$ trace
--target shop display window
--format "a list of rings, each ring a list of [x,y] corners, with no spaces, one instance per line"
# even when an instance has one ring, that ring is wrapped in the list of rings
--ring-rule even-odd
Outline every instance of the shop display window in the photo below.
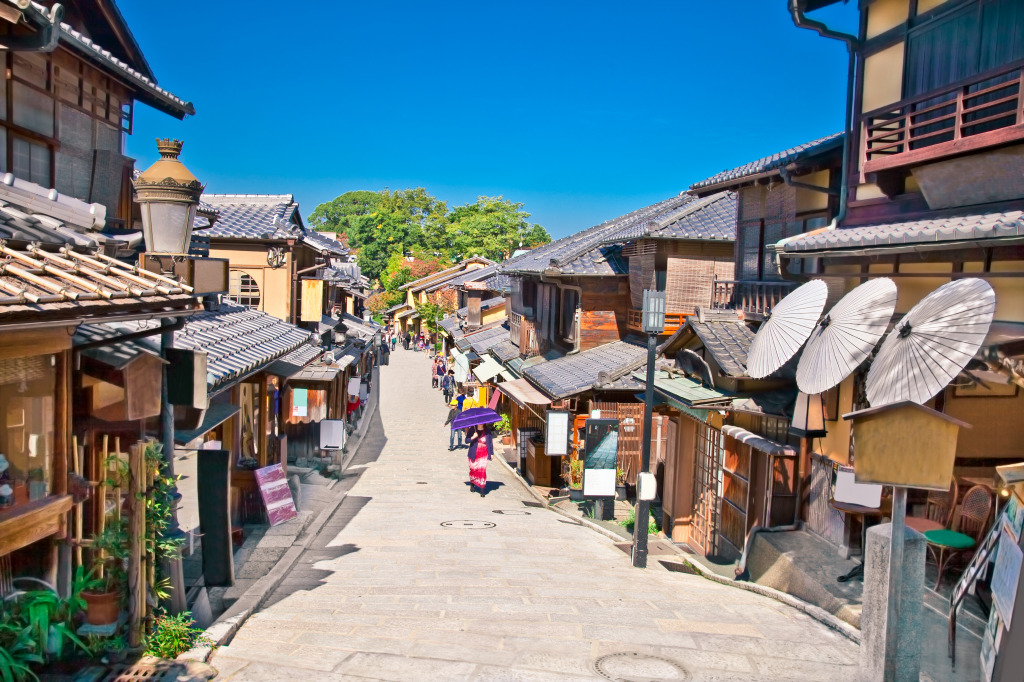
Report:
[[[3,457],[0,461],[0,512],[46,497],[52,491],[52,474],[54,438],[54,401],[56,381],[55,358],[52,354],[13,359],[0,359],[0,453]]]

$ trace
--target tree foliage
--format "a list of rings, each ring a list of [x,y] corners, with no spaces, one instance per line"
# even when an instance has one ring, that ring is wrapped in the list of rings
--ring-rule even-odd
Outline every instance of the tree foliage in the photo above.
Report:
[[[444,268],[464,258],[477,255],[500,261],[508,257],[516,248],[536,246],[551,241],[547,231],[539,225],[530,223],[521,203],[498,197],[480,196],[476,202],[449,210],[447,203],[432,196],[423,187],[394,191],[387,189],[377,192],[363,190],[348,192],[315,208],[307,221],[316,229],[343,232],[350,246],[358,252],[358,261],[362,272],[391,290],[398,289],[392,280],[408,277],[410,281]],[[417,257],[412,263],[400,264],[408,254]],[[399,274],[408,265],[409,275]]]

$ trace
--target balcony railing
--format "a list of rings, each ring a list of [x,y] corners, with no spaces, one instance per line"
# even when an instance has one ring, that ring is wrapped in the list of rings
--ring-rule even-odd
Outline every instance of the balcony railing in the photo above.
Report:
[[[535,355],[539,353],[539,341],[537,337],[536,327],[534,322],[524,318],[520,313],[510,312],[509,315],[510,337],[512,343],[518,347],[521,355],[526,356]]]
[[[520,347],[521,330],[521,325],[523,318],[521,314],[510,311],[508,317],[510,329],[510,339],[512,343],[518,347]]]
[[[933,160],[952,154],[975,150],[1024,138],[1024,68],[1019,62],[1012,67],[990,72],[865,114],[862,119],[863,137],[864,172],[869,173]]]
[[[671,334],[678,330],[686,321],[686,316],[696,311],[688,313],[666,313],[664,334]],[[633,309],[628,311],[627,320],[627,328],[636,331],[643,331],[642,326],[642,311]]]
[[[795,287],[796,283],[784,281],[751,281],[717,280],[713,284],[712,309],[743,311],[747,317],[757,318],[762,317],[770,313],[772,308]]]

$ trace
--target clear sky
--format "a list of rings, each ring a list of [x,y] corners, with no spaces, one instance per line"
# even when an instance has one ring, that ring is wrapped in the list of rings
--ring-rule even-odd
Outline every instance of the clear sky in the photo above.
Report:
[[[452,205],[474,201],[478,195],[500,195],[523,203],[533,218],[557,238],[668,197],[711,174],[842,129],[847,54],[843,45],[792,25],[784,0],[668,0],[643,3],[546,0],[509,3],[381,0],[284,2],[268,0],[119,0],[119,5],[162,86],[194,104],[198,114],[181,122],[142,105],[136,107],[135,134],[128,137],[127,152],[144,169],[158,156],[152,140],[159,135],[185,139],[182,159],[212,193],[294,193],[305,217],[319,204],[349,190],[421,187]]]

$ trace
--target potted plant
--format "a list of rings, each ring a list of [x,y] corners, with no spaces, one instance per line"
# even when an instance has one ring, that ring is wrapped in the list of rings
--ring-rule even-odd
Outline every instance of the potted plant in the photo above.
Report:
[[[584,464],[582,460],[578,459],[574,459],[570,461],[568,481],[570,498],[573,501],[579,501],[583,499],[583,476]]]
[[[511,425],[510,416],[507,414],[502,414],[502,420],[495,425],[496,432],[501,436],[501,441],[503,445],[510,445],[512,441],[511,434]]]
[[[126,518],[122,518],[106,526],[103,531],[93,536],[91,548],[94,559],[94,565],[90,574],[91,579],[81,592],[81,596],[86,605],[86,621],[93,625],[106,625],[117,622],[120,615],[123,587],[126,581],[125,563],[128,557],[128,534]]]
[[[627,488],[624,469],[620,468],[616,468],[616,499],[619,501],[627,501]]]
[[[86,605],[80,593],[90,582],[81,566],[77,568],[71,587],[71,592],[67,598],[62,598],[50,589],[27,591],[19,597],[17,607],[20,619],[25,625],[24,631],[31,642],[35,653],[40,654],[47,660],[59,661],[68,657],[75,647],[88,656],[92,650],[75,634],[75,621]]]

